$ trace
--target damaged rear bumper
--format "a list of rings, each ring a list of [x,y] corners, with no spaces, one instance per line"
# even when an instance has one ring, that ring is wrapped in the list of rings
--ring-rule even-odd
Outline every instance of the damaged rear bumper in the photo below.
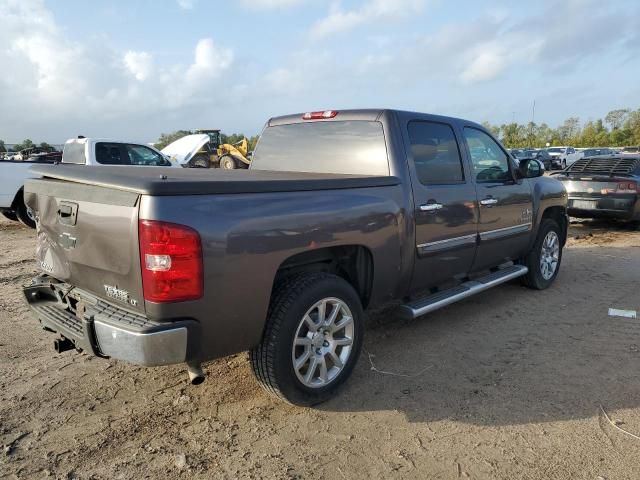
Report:
[[[71,342],[76,349],[83,350],[98,356],[117,359],[144,366],[156,366],[188,362],[196,357],[194,341],[200,326],[195,320],[154,321],[142,315],[128,311],[66,284],[57,282],[48,276],[35,278],[33,284],[23,289],[27,301],[33,313],[38,319],[45,330],[55,332]]]

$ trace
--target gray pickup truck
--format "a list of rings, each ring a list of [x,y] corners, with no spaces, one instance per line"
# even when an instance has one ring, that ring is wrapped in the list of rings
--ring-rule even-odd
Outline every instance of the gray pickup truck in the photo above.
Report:
[[[294,404],[311,405],[327,399],[350,376],[362,348],[364,310],[396,303],[399,317],[414,318],[520,276],[527,287],[546,289],[557,277],[567,232],[567,194],[561,182],[544,176],[541,164],[533,159],[517,163],[481,125],[460,119],[392,110],[319,111],[270,119],[263,131],[249,171],[235,171],[158,168],[39,166],[32,170],[43,178],[30,180],[25,187],[25,201],[35,214],[38,238],[37,257],[42,273],[24,291],[27,301],[44,328],[59,334],[54,344],[59,352],[72,348],[145,366],[186,363],[192,383],[204,381],[201,362],[247,350],[258,381],[269,392]]]

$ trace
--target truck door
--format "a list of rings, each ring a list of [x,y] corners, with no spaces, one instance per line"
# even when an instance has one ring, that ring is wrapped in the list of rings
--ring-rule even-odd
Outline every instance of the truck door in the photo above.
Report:
[[[466,276],[472,265],[476,249],[478,215],[475,188],[469,177],[470,170],[462,161],[460,146],[452,125],[436,121],[412,120],[407,123],[408,160],[414,197],[416,250],[411,289],[413,293],[440,285],[450,279]]]
[[[467,153],[470,157],[477,192],[479,209],[479,244],[472,271],[483,270],[520,257],[526,251],[532,228],[532,196],[530,184],[527,180],[517,179],[515,172],[515,163],[502,147],[487,133],[475,127],[465,126],[463,132]]]

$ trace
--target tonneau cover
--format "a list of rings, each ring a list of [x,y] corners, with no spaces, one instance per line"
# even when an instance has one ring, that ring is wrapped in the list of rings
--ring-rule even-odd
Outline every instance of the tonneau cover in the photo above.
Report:
[[[133,168],[129,166],[87,166],[58,164],[33,166],[30,170],[35,175],[78,183],[99,186],[154,196],[244,193],[323,190],[388,186],[398,185],[400,181],[397,177],[387,176],[361,176],[357,175],[262,171],[256,170],[234,170],[158,167]]]

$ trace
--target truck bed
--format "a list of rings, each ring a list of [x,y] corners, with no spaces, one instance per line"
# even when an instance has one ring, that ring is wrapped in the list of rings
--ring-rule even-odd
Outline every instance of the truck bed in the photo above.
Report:
[[[401,184],[399,178],[391,176],[362,176],[356,175],[258,171],[260,170],[178,169],[169,167],[135,168],[124,166],[103,166],[99,167],[67,165],[39,165],[31,168],[31,173],[38,176],[88,185],[98,186],[152,196],[226,194],[327,190],[390,186]]]

